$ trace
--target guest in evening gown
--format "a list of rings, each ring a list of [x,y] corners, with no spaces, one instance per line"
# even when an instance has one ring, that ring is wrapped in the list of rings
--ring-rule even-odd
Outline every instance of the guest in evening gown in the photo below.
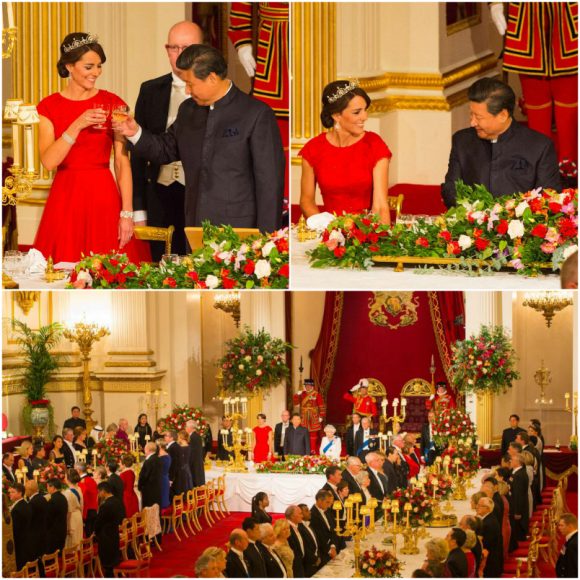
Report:
[[[268,495],[264,492],[258,492],[252,499],[251,505],[251,509],[252,517],[260,523],[267,523],[272,524],[272,517],[266,511],[266,509],[269,505],[269,500]]]
[[[190,460],[189,434],[184,430],[178,431],[178,437],[177,441],[179,448],[181,460],[180,461],[180,470],[178,476],[178,488],[180,492],[187,494],[187,492],[193,489],[193,477],[189,466]]]
[[[56,463],[65,464],[65,458],[62,449],[64,442],[63,438],[59,434],[53,438],[53,448],[49,454],[49,462]]]
[[[69,469],[65,477],[65,481],[68,488],[61,493],[66,499],[68,504],[67,523],[67,534],[65,547],[69,548],[78,545],[83,538],[83,497],[82,492],[78,485],[80,481],[80,474],[74,469]]]
[[[159,440],[164,439],[165,434],[167,430],[165,427],[165,423],[164,419],[158,419],[156,427],[156,429],[153,434],[153,440],[154,442],[158,442]]]
[[[330,222],[334,213],[340,215],[344,212],[358,214],[370,211],[380,216],[382,223],[387,224],[391,222],[388,204],[388,170],[391,152],[380,136],[363,128],[368,116],[367,111],[371,101],[366,92],[358,86],[358,81],[343,81],[329,83],[323,91],[321,119],[322,125],[331,131],[324,132],[307,142],[298,154],[302,157],[302,171],[300,205],[310,227],[322,228]],[[317,184],[320,188],[326,214],[318,216],[321,212],[315,201],[315,193]],[[314,220],[308,219],[316,215]]]
[[[40,160],[47,171],[57,170],[33,246],[47,258],[51,255],[55,264],[62,261],[75,262],[81,259],[81,253],[106,253],[117,250],[127,254],[131,262],[150,261],[149,245],[133,238],[132,176],[125,138],[113,132],[109,112],[120,106],[127,107],[123,101],[113,93],[94,87],[107,58],[97,39],[86,33],[72,33],[67,35],[60,47],[60,59],[56,65],[60,77],[70,79],[66,88],[43,99],[36,107],[40,116],[39,135]],[[110,171],[110,159],[113,148],[115,177]]]
[[[32,463],[33,445],[30,441],[24,441],[20,447],[19,451],[20,457],[18,461],[18,469],[22,470],[23,468],[27,469],[26,473],[26,477],[28,480],[32,480],[34,476],[33,475],[34,468]]]
[[[253,430],[254,436],[253,459],[254,463],[261,463],[271,459],[273,455],[273,431],[270,426],[266,425],[266,415],[261,413],[257,415],[258,425]]]
[[[132,455],[126,454],[121,459],[122,471],[118,474],[122,480],[124,485],[123,498],[126,514],[126,518],[130,519],[135,513],[139,512],[139,501],[136,493],[135,492],[135,472],[131,469],[134,463],[134,459]]]
[[[171,458],[166,450],[166,441],[162,438],[155,440],[158,447],[158,454],[162,461],[163,467],[161,483],[161,504],[160,508],[164,509],[170,506],[170,487],[169,472],[171,464]]]

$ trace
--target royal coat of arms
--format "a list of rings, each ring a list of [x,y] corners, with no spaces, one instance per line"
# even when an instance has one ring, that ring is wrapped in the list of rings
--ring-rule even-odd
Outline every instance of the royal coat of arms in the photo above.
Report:
[[[374,297],[369,299],[369,318],[372,323],[379,326],[387,327],[391,329],[413,325],[418,319],[419,296],[414,296],[414,292],[384,292],[373,292]]]

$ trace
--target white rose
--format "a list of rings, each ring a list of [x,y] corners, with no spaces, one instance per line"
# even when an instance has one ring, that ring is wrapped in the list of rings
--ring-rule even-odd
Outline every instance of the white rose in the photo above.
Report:
[[[466,235],[461,235],[458,240],[458,243],[462,250],[468,249],[472,245],[472,241],[470,237]]]
[[[225,251],[218,254],[219,259],[227,263],[230,263],[231,261],[232,253],[233,252]]]
[[[523,214],[526,208],[529,208],[529,203],[528,205],[527,201],[522,201],[515,209],[515,213],[516,217],[521,217]]]
[[[258,362],[262,362],[263,360],[263,358],[260,354],[257,358]]]
[[[208,289],[213,289],[219,286],[219,281],[217,277],[213,275],[208,275],[205,281]]]
[[[243,359],[246,360],[247,362],[251,361],[251,357],[249,356],[247,356]]]
[[[275,243],[270,241],[263,246],[262,253],[264,257],[270,256],[269,255],[272,249],[276,247]]]
[[[578,246],[576,245],[572,245],[566,249],[563,253],[563,259],[566,260],[569,256],[578,251]]]
[[[257,250],[261,247],[262,241],[260,240],[255,240],[252,244],[252,248],[255,252]]]
[[[240,364],[238,367],[238,369],[242,371],[245,368],[244,365]]]
[[[475,220],[476,220],[478,224],[484,223],[483,222],[483,220],[485,216],[485,212],[481,211],[476,211],[471,214],[471,217]]]
[[[345,239],[343,234],[338,230],[333,230],[330,235],[328,239],[336,239],[340,246],[344,246],[345,242]]]
[[[80,271],[77,277],[77,280],[81,280],[85,282],[87,286],[92,286],[93,279],[89,272],[85,271]]]
[[[524,226],[522,222],[518,220],[512,220],[508,227],[508,234],[510,237],[512,239],[523,236],[524,232]]]
[[[261,259],[256,263],[255,268],[255,274],[258,279],[269,276],[271,273],[271,268],[270,263],[266,260]]]
[[[261,376],[262,375],[262,371],[261,370],[257,370],[256,373],[257,376]]]

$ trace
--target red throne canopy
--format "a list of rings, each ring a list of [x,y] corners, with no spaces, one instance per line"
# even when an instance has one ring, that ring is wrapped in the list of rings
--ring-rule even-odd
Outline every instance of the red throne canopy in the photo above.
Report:
[[[311,374],[327,405],[327,424],[344,425],[346,416],[352,412],[352,406],[342,396],[363,377],[376,379],[385,386],[389,401],[389,415],[393,398],[400,397],[401,390],[408,381],[418,378],[430,381],[431,356],[436,362],[435,382],[449,381],[448,371],[451,360],[450,344],[465,337],[463,292],[327,292],[322,327],[316,347],[311,353]]]

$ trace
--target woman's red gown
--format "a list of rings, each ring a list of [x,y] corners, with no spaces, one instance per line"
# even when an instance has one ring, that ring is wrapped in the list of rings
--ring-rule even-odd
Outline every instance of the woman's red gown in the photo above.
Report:
[[[253,429],[256,442],[254,453],[254,463],[259,463],[267,461],[268,455],[270,451],[269,440],[269,434],[272,430],[270,426],[260,427],[257,426]]]
[[[118,228],[121,199],[115,178],[110,169],[110,161],[113,142],[113,133],[110,114],[106,122],[107,130],[101,130],[90,127],[81,131],[66,157],[59,166],[51,188],[33,246],[47,258],[51,255],[54,262],[78,262],[83,255],[114,252],[126,253],[131,262],[137,264],[141,261],[151,261],[149,245],[134,238],[119,250]],[[59,93],[53,94],[41,101],[37,107],[38,113],[52,122],[56,140],[86,110],[104,102],[109,102],[112,107],[125,104],[118,96],[100,89],[95,96],[86,100],[76,101],[65,98]]]
[[[135,480],[135,473],[130,469],[121,472],[119,475],[123,482],[124,486],[124,502],[126,513],[126,518],[130,519],[135,513],[139,512],[139,503],[138,498],[134,490]]]

